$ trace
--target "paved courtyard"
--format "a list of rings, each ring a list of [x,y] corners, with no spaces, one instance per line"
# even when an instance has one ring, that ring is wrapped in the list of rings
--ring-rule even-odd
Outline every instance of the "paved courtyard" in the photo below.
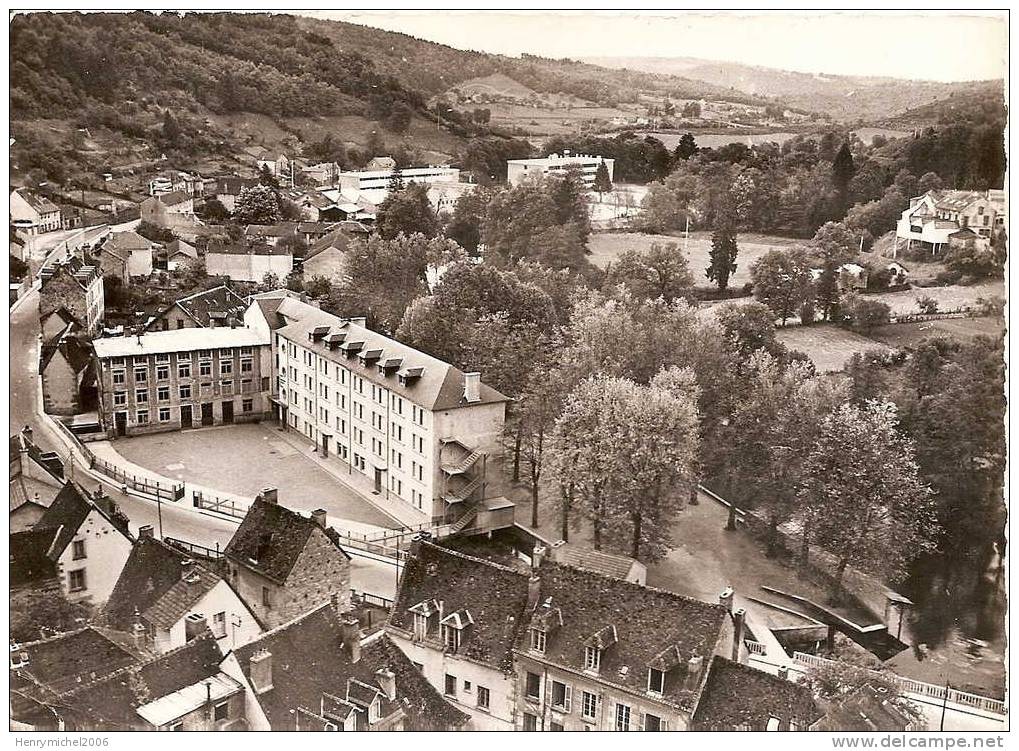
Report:
[[[166,476],[191,482],[225,492],[254,497],[264,487],[278,487],[282,505],[304,511],[325,508],[329,516],[377,526],[396,527],[398,523],[320,467],[287,440],[272,426],[260,424],[245,424],[117,439],[113,444],[116,451],[129,461]]]

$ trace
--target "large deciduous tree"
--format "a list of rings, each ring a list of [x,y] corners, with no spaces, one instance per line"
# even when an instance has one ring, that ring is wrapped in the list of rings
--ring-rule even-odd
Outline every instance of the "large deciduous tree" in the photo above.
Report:
[[[797,248],[786,251],[780,250],[773,250],[760,257],[751,268],[754,297],[760,302],[768,306],[784,326],[787,319],[793,316],[807,297],[813,294],[809,259],[803,251]]]
[[[379,234],[386,239],[393,239],[401,233],[409,236],[418,233],[430,238],[436,236],[439,230],[439,219],[429,200],[427,185],[412,182],[404,188],[390,191],[386,198],[379,206],[376,219],[376,227]]]
[[[274,224],[282,221],[282,211],[279,196],[271,187],[264,185],[255,186],[242,188],[235,202],[234,219],[241,224]]]
[[[667,303],[682,297],[688,297],[692,294],[693,281],[687,260],[676,243],[652,243],[650,247],[638,249],[631,248],[624,251],[608,269],[608,278],[613,283],[623,284],[639,299],[663,298]]]

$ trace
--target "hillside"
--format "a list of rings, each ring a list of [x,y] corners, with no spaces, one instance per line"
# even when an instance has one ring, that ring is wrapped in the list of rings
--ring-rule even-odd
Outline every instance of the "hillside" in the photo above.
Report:
[[[793,107],[820,112],[842,122],[882,121],[914,108],[940,101],[956,95],[985,93],[996,85],[1000,91],[1001,82],[971,82],[949,83],[869,77],[811,74],[727,62],[709,61],[692,58],[643,58],[595,57],[585,59],[589,62],[608,67],[645,71],[650,73],[678,75],[753,96],[778,98]]]

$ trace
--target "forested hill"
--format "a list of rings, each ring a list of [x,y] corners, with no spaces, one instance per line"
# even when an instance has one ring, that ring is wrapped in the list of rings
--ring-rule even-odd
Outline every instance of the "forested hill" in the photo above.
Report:
[[[583,63],[528,57],[519,59],[458,50],[400,34],[340,22],[283,15],[228,13],[139,13],[35,13],[16,16],[10,25],[11,119],[67,116],[95,103],[113,105],[150,96],[183,107],[201,105],[214,112],[248,112],[291,116],[353,114],[383,120],[400,107],[421,110],[425,99],[469,78],[500,72],[539,92],[564,92],[601,104],[636,100],[639,90],[666,93],[675,98],[711,96],[751,102],[755,98],[684,78],[629,71],[610,71]]]

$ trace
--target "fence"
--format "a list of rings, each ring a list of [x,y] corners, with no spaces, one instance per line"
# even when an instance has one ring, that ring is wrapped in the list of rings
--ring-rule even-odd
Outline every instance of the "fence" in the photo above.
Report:
[[[204,509],[231,516],[233,518],[242,519],[246,516],[249,506],[243,503],[239,503],[234,499],[222,498],[196,490],[192,492],[193,506],[197,508]]]
[[[394,600],[381,596],[365,592],[361,592],[351,589],[352,598],[353,602],[366,604],[388,610],[391,610],[395,602]]]
[[[958,309],[933,313],[920,313],[895,316],[891,318],[891,323],[913,323],[947,319],[957,319],[973,317],[975,312],[968,307]]]
[[[891,677],[904,693],[922,696],[942,702],[949,702],[1003,716],[1007,715],[1007,709],[1004,701],[962,691],[942,685],[936,685],[901,677],[893,674]],[[836,661],[796,651],[793,656],[794,661],[808,667],[821,667],[839,665]],[[878,676],[877,671],[868,671]],[[885,673],[880,675],[889,676]]]
[[[766,655],[767,653],[766,647],[764,644],[750,640],[743,640],[750,654],[761,655]]]
[[[381,556],[395,559],[400,562],[406,561],[409,555],[408,550],[398,547],[394,547],[373,541],[368,535],[363,535],[359,537],[353,535],[349,533],[339,533],[339,545],[348,547]]]
[[[181,539],[167,536],[163,537],[163,541],[168,544],[196,557],[212,561],[217,561],[223,558],[223,554],[220,550],[217,542],[215,549],[195,543]]]

